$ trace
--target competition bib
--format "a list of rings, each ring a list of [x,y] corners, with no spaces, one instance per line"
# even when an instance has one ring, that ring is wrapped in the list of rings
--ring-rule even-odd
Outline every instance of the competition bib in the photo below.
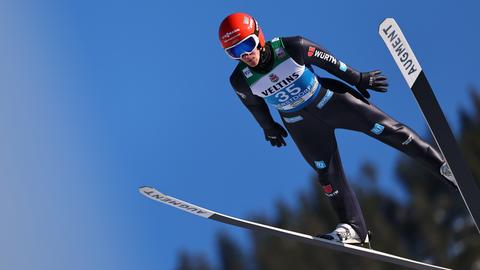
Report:
[[[272,70],[267,73],[259,73],[254,71],[244,64],[242,71],[253,94],[263,98],[270,104],[282,111],[291,111],[301,109],[306,101],[316,94],[319,87],[319,83],[315,74],[304,65],[300,65],[293,60],[286,52],[280,39],[277,38],[272,40],[271,44],[273,49],[274,63]]]

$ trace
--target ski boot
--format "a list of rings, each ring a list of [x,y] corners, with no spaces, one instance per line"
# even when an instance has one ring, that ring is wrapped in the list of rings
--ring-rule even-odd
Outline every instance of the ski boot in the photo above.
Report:
[[[458,191],[458,186],[456,181],[447,162],[445,162],[440,168],[440,174],[446,179],[448,184],[453,190]]]
[[[335,230],[329,233],[317,236],[317,237],[328,240],[342,243],[346,244],[350,244],[359,245],[363,247],[367,247],[371,250],[370,239],[371,233],[369,230],[366,237],[363,241],[357,233],[349,224],[345,223],[341,223],[337,225]]]

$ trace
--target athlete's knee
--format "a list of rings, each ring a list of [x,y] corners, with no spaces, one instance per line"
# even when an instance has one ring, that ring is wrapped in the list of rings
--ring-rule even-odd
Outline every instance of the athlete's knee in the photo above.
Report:
[[[439,152],[433,147],[428,143],[422,139],[419,135],[407,126],[401,123],[396,124],[388,127],[393,130],[391,134],[380,138],[381,140],[403,152],[413,158],[420,158],[424,160],[433,167],[437,167],[443,164],[443,158]]]
[[[393,131],[392,132],[395,137],[396,137],[398,142],[403,146],[409,145],[412,142],[418,141],[419,139],[418,135],[405,125],[401,123],[396,124],[392,126]]]
[[[419,155],[432,156],[437,156],[441,159],[435,148],[434,148],[428,143],[421,138],[417,134],[412,131],[407,134],[403,137],[407,137],[407,139],[402,142],[402,146],[406,147],[410,151]]]

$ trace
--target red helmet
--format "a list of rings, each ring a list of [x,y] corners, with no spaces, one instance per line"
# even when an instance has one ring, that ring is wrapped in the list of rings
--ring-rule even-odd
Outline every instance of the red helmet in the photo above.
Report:
[[[252,35],[254,35],[258,38],[259,44],[262,48],[265,44],[263,33],[256,20],[251,16],[245,13],[233,13],[225,18],[220,25],[219,30],[219,38],[223,48],[226,49],[231,47],[242,41]]]

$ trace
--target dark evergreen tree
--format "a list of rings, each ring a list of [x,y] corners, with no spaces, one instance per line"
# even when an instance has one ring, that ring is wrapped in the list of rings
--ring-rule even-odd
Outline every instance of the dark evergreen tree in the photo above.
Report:
[[[204,255],[190,255],[188,252],[184,251],[180,251],[178,257],[178,265],[176,269],[179,270],[209,270],[213,269]]]
[[[241,248],[237,245],[235,241],[225,233],[222,232],[217,235],[218,251],[221,264],[220,265],[220,269],[225,270],[241,270],[246,269],[245,263],[246,261],[243,255]]]

